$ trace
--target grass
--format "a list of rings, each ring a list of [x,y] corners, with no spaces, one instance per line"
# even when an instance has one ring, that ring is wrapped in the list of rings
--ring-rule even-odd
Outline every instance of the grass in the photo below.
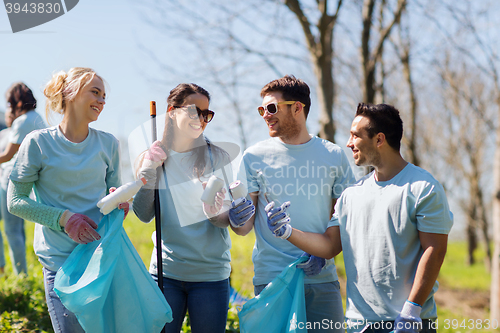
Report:
[[[461,243],[452,243],[448,244],[448,249],[445,263],[441,269],[439,281],[444,285],[450,288],[467,289],[474,291],[488,291],[490,288],[491,280],[491,276],[487,270],[486,266],[483,264],[486,256],[485,252],[483,248],[477,250],[475,256],[477,263],[471,266],[468,266],[466,261],[467,255],[467,247],[465,243],[459,242]]]
[[[41,267],[33,251],[32,246],[34,223],[26,222],[28,271],[29,277],[16,277],[12,275],[7,248],[5,248],[7,263],[5,276],[0,278],[0,332],[53,332],[45,303]],[[486,294],[489,290],[491,279],[483,263],[484,251],[478,250],[476,254],[477,264],[469,267],[466,263],[467,248],[463,242],[449,244],[448,252],[439,277],[440,288],[465,296],[480,293]],[[231,250],[232,262],[231,285],[247,297],[253,297],[253,267],[251,256],[256,235],[252,233],[244,237],[238,236],[230,232],[233,246]],[[484,328],[488,315],[487,304],[482,318],[458,307],[449,307],[438,306],[438,322],[439,332],[472,333],[491,331]],[[131,212],[124,223],[124,227],[145,264],[148,268],[153,245],[151,237],[154,228],[154,223],[145,224],[141,222]],[[226,332],[238,332],[238,320],[236,308],[232,307],[228,317],[228,326]],[[336,258],[336,263],[344,297],[345,308],[345,275],[342,254]],[[190,332],[187,323],[188,317],[183,332]]]

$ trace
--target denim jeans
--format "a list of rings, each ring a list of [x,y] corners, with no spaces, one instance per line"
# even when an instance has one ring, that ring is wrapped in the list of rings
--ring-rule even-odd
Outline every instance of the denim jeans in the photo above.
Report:
[[[85,333],[74,314],[64,307],[64,306],[57,295],[54,291],[54,280],[57,273],[43,268],[45,292],[47,305],[53,328],[55,333]]]
[[[229,279],[212,282],[185,282],[164,277],[163,282],[164,294],[166,299],[172,310],[173,322],[165,324],[165,333],[179,333],[181,329],[183,321],[187,310],[189,313],[190,325],[193,333],[207,332],[214,333],[224,333],[225,331],[229,302]],[[158,281],[158,277],[152,274],[153,280]]]
[[[342,333],[344,332],[343,325],[344,319],[341,295],[340,292],[340,285],[338,281],[333,282],[314,284],[305,284],[304,287],[305,291],[306,313],[307,323],[303,323],[304,327],[308,327],[308,333],[319,332],[329,332]],[[258,285],[253,287],[255,295],[259,295],[266,286],[267,285]]]
[[[0,208],[4,223],[4,228],[9,246],[9,252],[13,266],[13,272],[16,274],[27,273],[26,253],[25,244],[25,239],[24,220],[8,212],[7,207],[7,191],[0,187]],[[0,267],[5,267],[5,259],[3,249],[3,240],[0,232]]]

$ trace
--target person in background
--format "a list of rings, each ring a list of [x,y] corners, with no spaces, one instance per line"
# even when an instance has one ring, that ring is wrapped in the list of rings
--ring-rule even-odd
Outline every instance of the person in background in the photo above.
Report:
[[[42,118],[35,110],[37,102],[33,95],[31,89],[22,82],[18,82],[13,84],[6,92],[7,107],[5,117],[6,125],[10,128],[5,147],[0,154],[1,171],[0,186],[0,208],[4,223],[5,232],[8,241],[11,260],[13,264],[13,271],[16,275],[22,273],[27,274],[26,251],[25,239],[24,220],[8,212],[7,207],[7,188],[9,176],[16,159],[16,155],[22,142],[27,134],[37,129],[41,129],[46,127]],[[0,272],[4,270],[5,262],[3,251],[3,245],[0,248]],[[1,233],[0,235],[0,245],[2,245]]]
[[[324,233],[308,233],[292,228],[289,242],[304,250],[321,257],[329,258],[343,251],[347,282],[346,328],[348,332],[385,333],[393,331],[397,333],[436,333],[436,304],[433,296],[438,288],[437,278],[446,253],[448,236],[453,223],[453,216],[450,211],[443,187],[430,173],[404,160],[400,153],[403,125],[398,110],[392,106],[384,104],[373,105],[360,103],[350,130],[350,137],[346,146],[352,150],[355,164],[359,166],[372,166],[375,170],[359,180],[356,184],[345,190],[339,199],[328,228]]]
[[[0,131],[0,151],[3,152],[8,142],[8,138],[10,130],[10,126],[12,125],[12,121],[10,116],[11,112],[9,112],[9,117],[7,111],[5,114],[5,121],[6,127]],[[5,259],[2,233],[0,229],[0,276],[4,274],[5,270]],[[0,164],[0,181],[2,174],[2,169]],[[0,219],[2,219],[1,212],[1,205],[0,208]],[[1,198],[0,200],[0,206],[1,204]],[[11,107],[9,106],[8,110]]]
[[[139,159],[137,176],[146,178],[147,182],[136,195],[133,204],[133,210],[141,221],[148,223],[155,217],[154,192],[156,180],[156,169],[164,163],[164,169],[159,180],[159,192],[161,212],[162,244],[155,244],[150,265],[150,272],[155,280],[163,278],[164,295],[172,310],[173,321],[165,325],[165,333],[180,332],[185,315],[188,310],[192,332],[196,333],[203,332],[221,333],[225,332],[229,298],[230,253],[231,241],[227,228],[230,224],[227,211],[229,200],[225,200],[225,189],[220,190],[213,195],[214,204],[203,203],[200,199],[210,176],[215,175],[222,179],[221,171],[226,165],[227,178],[232,179],[229,155],[224,150],[210,142],[202,133],[214,116],[214,112],[209,109],[210,95],[206,90],[195,84],[182,83],[171,90],[167,100],[168,105],[164,133],[161,141],[156,141]],[[163,276],[159,277],[157,271],[157,264],[162,264]],[[162,251],[162,263],[157,263],[157,251]]]
[[[256,144],[245,151],[240,166],[238,178],[247,180],[251,201],[256,203],[256,214],[235,231],[241,235],[247,234],[254,226],[256,237],[256,243],[252,256],[255,274],[253,281],[255,295],[259,295],[261,291],[289,265],[302,255],[309,256],[308,262],[296,266],[305,270],[305,294],[307,323],[297,323],[309,328],[308,332],[342,332],[342,324],[344,320],[340,288],[334,261],[312,256],[286,241],[290,234],[291,226],[304,231],[323,233],[327,228],[333,205],[344,189],[355,180],[346,156],[340,147],[333,143],[308,133],[306,121],[311,105],[309,86],[303,81],[288,75],[264,85],[261,91],[262,105],[258,110],[269,129],[270,138]],[[236,207],[230,210],[230,218],[241,212],[240,208]]]
[[[47,98],[46,107],[47,119],[51,111],[62,114],[63,118],[59,125],[35,131],[27,135],[19,149],[18,156],[11,173],[8,189],[7,205],[10,212],[22,218],[35,222],[34,249],[43,267],[45,292],[48,309],[55,332],[84,332],[74,314],[65,308],[53,289],[56,273],[78,244],[85,244],[101,239],[95,229],[103,216],[96,205],[98,201],[121,184],[119,144],[117,139],[108,133],[90,128],[89,124],[97,120],[104,107],[106,94],[103,79],[90,68],[74,67],[67,72],[61,71],[55,74],[45,87],[44,94]],[[35,195],[35,201],[29,197],[33,188]]]

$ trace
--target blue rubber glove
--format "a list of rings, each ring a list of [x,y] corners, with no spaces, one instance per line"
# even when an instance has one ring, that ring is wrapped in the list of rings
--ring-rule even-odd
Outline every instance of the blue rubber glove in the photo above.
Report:
[[[306,275],[309,276],[313,276],[319,274],[323,268],[326,264],[326,260],[323,258],[318,257],[311,255],[307,253],[305,253],[301,256],[307,256],[309,257],[308,261],[305,262],[296,266],[299,268],[303,269]]]
[[[242,227],[255,213],[255,207],[252,201],[245,198],[240,198],[234,201],[233,201],[229,210],[229,220],[232,226],[236,228]]]
[[[394,325],[394,333],[416,333],[422,330],[422,321],[420,315],[422,308],[419,304],[414,303],[407,300],[404,305],[400,313],[396,319]]]
[[[274,208],[276,202],[272,201],[265,208],[267,215],[267,221],[269,229],[273,232],[274,236],[279,238],[286,239],[290,236],[292,232],[292,228],[289,224],[291,219],[286,211],[289,206],[290,206],[290,202],[288,201],[282,204],[280,207]]]

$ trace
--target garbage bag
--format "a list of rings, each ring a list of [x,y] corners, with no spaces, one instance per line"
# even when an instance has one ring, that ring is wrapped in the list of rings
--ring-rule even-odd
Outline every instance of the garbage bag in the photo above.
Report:
[[[160,332],[167,321],[172,321],[172,312],[162,293],[150,275],[123,228],[124,211],[115,209],[111,214],[104,216],[97,230],[101,236],[101,240],[77,246],[57,273],[54,282],[54,290],[61,300],[64,306],[75,314],[80,324],[86,332],[99,333],[118,332],[122,333],[153,332]]]
[[[245,303],[239,312],[240,324],[241,333],[270,332],[276,333],[295,332],[307,332],[306,325],[306,314],[304,288],[304,271],[296,266],[306,261],[308,257],[302,257],[291,264],[270,283],[266,287],[259,295]]]

